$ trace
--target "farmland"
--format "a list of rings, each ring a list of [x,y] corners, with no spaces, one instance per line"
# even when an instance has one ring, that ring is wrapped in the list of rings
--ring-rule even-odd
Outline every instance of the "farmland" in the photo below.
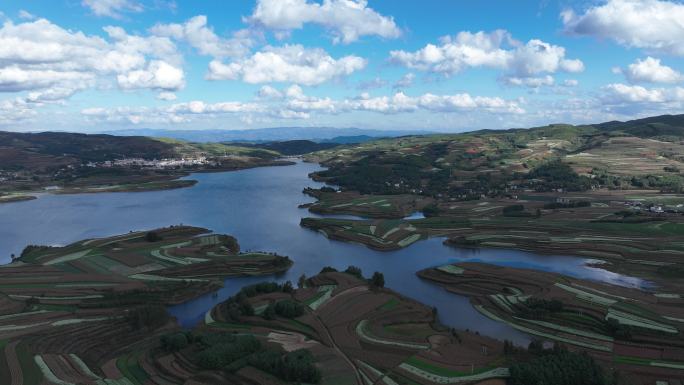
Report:
[[[576,279],[559,274],[476,263],[461,263],[420,271],[420,277],[440,285],[450,292],[470,297],[471,303],[484,315],[544,340],[552,340],[576,350],[584,350],[606,365],[617,365],[618,370],[632,374],[645,383],[667,375],[674,377],[681,376],[684,353],[684,340],[682,336],[684,313],[682,298]]]
[[[146,374],[139,366],[140,350],[156,345],[159,335],[177,328],[163,306],[183,302],[221,287],[223,277],[231,276],[270,274],[288,269],[292,263],[287,257],[257,252],[241,253],[236,239],[228,235],[212,234],[206,229],[184,226],[174,226],[150,231],[136,232],[105,238],[84,240],[62,247],[30,246],[10,264],[0,267],[0,341],[4,351],[2,367],[7,367],[9,371],[0,371],[0,384],[38,384],[43,382],[75,384],[138,384],[144,381]]]
[[[308,206],[309,211],[321,214],[345,214],[376,218],[402,218],[410,215],[417,211],[421,211],[433,201],[430,198],[407,194],[399,195],[363,195],[356,192],[342,192],[330,191],[325,189],[317,189],[307,188],[303,191],[308,195],[317,198],[318,201]]]
[[[684,248],[681,238],[684,233],[684,216],[677,213],[651,213],[646,210],[636,211],[624,202],[655,202],[674,209],[684,200],[684,195],[666,194],[643,190],[603,191],[599,190],[579,193],[565,193],[561,196],[569,202],[588,202],[584,204],[556,204],[559,193],[522,192],[515,197],[486,198],[458,201],[439,201],[431,206],[439,215],[420,219],[393,219],[379,218],[363,220],[326,218],[303,218],[300,225],[317,231],[332,239],[363,244],[374,249],[388,251],[410,246],[414,242],[430,237],[443,236],[447,245],[459,247],[516,249],[551,254],[573,255],[605,261],[600,267],[613,271],[641,277],[673,290],[681,290],[681,284],[664,274],[682,268]],[[505,212],[506,207],[521,207],[516,213]]]
[[[234,332],[254,335],[266,346],[285,352],[312,351],[323,384],[430,384],[442,381],[449,383],[477,383],[483,380],[507,377],[506,361],[502,354],[502,342],[464,331],[453,331],[439,325],[437,318],[430,308],[361,278],[359,272],[351,268],[344,272],[326,269],[320,274],[305,280],[298,290],[290,286],[264,283],[245,288],[241,292],[212,310],[200,330],[204,332]],[[248,362],[235,363],[235,376],[258,382],[257,372]],[[181,352],[184,357],[192,356],[192,348]]]

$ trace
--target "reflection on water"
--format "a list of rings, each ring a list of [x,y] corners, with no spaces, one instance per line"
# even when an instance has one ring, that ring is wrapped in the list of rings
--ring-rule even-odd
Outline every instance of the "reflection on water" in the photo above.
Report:
[[[194,174],[190,178],[200,181],[196,186],[182,189],[137,193],[108,193],[73,195],[43,195],[37,200],[4,204],[0,205],[0,261],[7,262],[11,253],[19,254],[26,244],[64,244],[86,238],[108,236],[135,230],[148,229],[183,223],[237,236],[243,250],[273,251],[290,257],[296,262],[291,270],[277,277],[252,277],[228,278],[216,297],[209,294],[185,304],[171,307],[171,311],[184,326],[192,326],[202,319],[206,311],[247,284],[267,279],[296,281],[301,274],[314,275],[327,265],[342,269],[350,265],[360,266],[367,276],[376,270],[384,273],[387,286],[405,295],[437,308],[442,322],[453,327],[475,330],[488,335],[524,343],[528,337],[504,324],[492,321],[475,311],[466,298],[451,294],[437,286],[419,279],[415,274],[418,270],[457,261],[481,261],[503,265],[544,270],[621,285],[639,287],[645,285],[641,280],[585,266],[585,260],[573,257],[541,255],[511,250],[459,249],[442,246],[442,239],[435,238],[415,243],[407,249],[390,252],[375,251],[359,245],[330,241],[319,233],[299,227],[300,218],[313,215],[297,206],[314,200],[301,192],[304,187],[321,187],[321,183],[310,180],[307,175],[320,168],[314,164],[300,162],[293,166],[260,168],[236,172]]]

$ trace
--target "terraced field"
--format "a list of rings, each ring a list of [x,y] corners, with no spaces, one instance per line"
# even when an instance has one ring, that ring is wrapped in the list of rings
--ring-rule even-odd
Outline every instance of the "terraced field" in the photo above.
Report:
[[[586,350],[595,357],[609,365],[615,361],[625,372],[636,373],[643,378],[656,378],[664,373],[669,373],[675,378],[682,376],[684,367],[684,323],[674,320],[684,316],[684,303],[680,297],[662,296],[639,290],[580,280],[558,274],[475,263],[460,263],[421,271],[420,276],[444,287],[454,293],[469,296],[476,309],[486,316],[544,340],[556,341],[577,350]],[[633,362],[641,362],[641,366],[651,366],[654,370],[632,366]],[[663,367],[670,370],[663,373]]]
[[[236,239],[227,235],[211,234],[205,229],[183,226],[177,226],[145,232],[136,232],[107,238],[83,240],[64,247],[31,246],[11,264],[0,267],[0,350],[4,351],[0,358],[0,383],[13,385],[50,383],[64,385],[73,384],[122,385],[150,383],[167,384],[154,380],[156,373],[146,351],[158,344],[160,335],[179,328],[166,312],[164,305],[180,303],[220,287],[225,276],[270,274],[288,269],[292,262],[286,257],[264,253],[241,253]]]
[[[465,331],[453,332],[437,328],[435,314],[427,307],[389,290],[372,286],[368,282],[348,273],[326,272],[308,279],[305,287],[289,292],[280,288],[243,290],[248,295],[242,299],[255,308],[291,301],[302,304],[303,312],[291,318],[280,314],[268,318],[264,312],[255,315],[243,314],[234,319],[229,310],[234,302],[229,301],[214,308],[208,316],[203,331],[230,331],[253,334],[260,338],[279,345],[283,350],[306,349],[313,352],[322,375],[321,384],[395,384],[475,383],[494,378],[505,378],[508,374],[501,356],[502,346],[500,342]],[[439,373],[440,377],[436,377],[433,372]]]

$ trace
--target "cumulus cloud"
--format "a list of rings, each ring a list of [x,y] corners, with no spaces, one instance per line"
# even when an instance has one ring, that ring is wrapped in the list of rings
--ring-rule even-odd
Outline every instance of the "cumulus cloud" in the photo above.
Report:
[[[88,108],[81,110],[81,114],[90,121],[95,122],[144,124],[156,123],[171,124],[186,123],[192,121],[192,117],[210,118],[225,114],[231,114],[261,112],[263,108],[261,105],[255,103],[229,102],[207,103],[202,101],[192,101],[183,103],[176,103],[166,107],[124,107],[104,108],[100,107]]]
[[[509,77],[504,79],[507,84],[517,86],[524,86],[532,88],[538,88],[544,86],[551,86],[555,84],[555,80],[551,75],[547,75],[542,77]]]
[[[648,57],[645,59],[637,59],[635,63],[629,64],[625,70],[619,68],[615,71],[623,73],[628,80],[633,83],[645,82],[652,83],[667,83],[672,84],[684,81],[684,75],[668,66],[661,64],[661,60],[652,57]]]
[[[674,108],[680,108],[684,107],[684,88],[680,87],[664,88],[649,88],[637,85],[629,85],[618,83],[614,83],[603,87],[603,94],[601,98],[605,107],[612,108],[631,109],[632,111],[641,110],[670,110]]]
[[[286,82],[307,85],[317,85],[335,78],[346,76],[365,67],[367,61],[361,57],[350,55],[337,59],[333,58],[321,49],[307,49],[300,45],[287,45],[280,47],[268,46],[249,57],[226,64],[216,60],[210,62],[207,78],[211,80],[234,80],[238,79],[251,84],[275,82]]]
[[[450,75],[457,73],[469,68],[479,67],[499,69],[504,71],[506,78],[510,78],[509,84],[539,83],[549,78],[538,76],[542,74],[552,74],[560,71],[573,73],[584,71],[584,66],[581,60],[565,58],[565,48],[547,43],[537,39],[533,39],[524,44],[514,40],[508,31],[497,30],[490,33],[482,32],[472,33],[467,31],[461,32],[454,36],[442,37],[439,45],[429,44],[414,53],[401,50],[390,51],[390,61],[414,69]],[[536,78],[536,80],[523,81],[522,78]]]
[[[0,125],[12,124],[30,119],[37,115],[37,114],[26,99],[18,98],[13,99],[0,100]]]
[[[604,4],[591,7],[579,14],[570,9],[563,11],[561,17],[567,32],[572,34],[592,36],[602,39],[610,39],[623,46],[640,48],[653,52],[659,52],[682,56],[684,51],[684,4],[669,1],[649,0],[609,0]]]
[[[85,7],[89,8],[91,12],[97,16],[106,16],[114,18],[118,18],[122,17],[122,12],[141,12],[145,9],[140,3],[130,0],[84,0],[80,3]]]
[[[384,16],[369,7],[367,0],[325,0],[321,3],[307,0],[259,0],[251,16],[245,19],[250,22],[276,31],[285,32],[303,28],[304,24],[310,23],[322,26],[332,34],[334,42],[347,44],[356,41],[362,36],[373,35],[385,38],[395,38],[401,36],[401,31],[396,25],[392,17]]]
[[[253,34],[250,30],[244,29],[233,33],[231,37],[227,38],[219,37],[207,24],[207,17],[204,15],[198,15],[181,24],[174,23],[170,24],[158,24],[150,28],[150,32],[155,35],[174,39],[178,41],[184,41],[197,50],[198,54],[212,56],[216,58],[226,58],[241,57],[248,54],[255,41]]]
[[[516,101],[507,101],[498,97],[490,97],[472,96],[467,93],[463,93],[451,95],[436,95],[429,93],[416,97],[408,96],[402,92],[398,92],[391,96],[385,96],[372,98],[365,96],[355,100],[347,101],[345,103],[350,109],[389,113],[410,112],[422,109],[430,111],[443,112],[459,112],[477,110],[490,112],[509,113],[525,113]]]
[[[10,21],[5,22],[0,29],[0,92],[34,91],[43,101],[65,99],[77,91],[100,85],[107,86],[112,82],[125,89],[135,89],[146,88],[158,90],[178,90],[184,86],[184,74],[181,68],[182,58],[171,40],[165,37],[130,35],[120,27],[104,27],[109,39],[96,36],[90,36],[78,31],[66,30],[44,19],[15,24]],[[38,99],[26,101],[35,103]]]
[[[123,122],[136,124],[147,123],[186,123],[198,120],[215,118],[228,114],[245,122],[269,119],[308,119],[315,115],[334,115],[359,111],[389,115],[425,111],[445,113],[471,113],[502,114],[511,116],[525,113],[520,100],[508,100],[498,97],[473,96],[467,93],[448,95],[438,95],[427,93],[417,96],[409,96],[402,92],[398,92],[392,95],[372,97],[366,93],[356,98],[335,99],[328,97],[319,97],[307,95],[299,85],[292,85],[283,89],[276,89],[270,86],[263,86],[258,93],[259,98],[252,102],[239,102],[235,101],[214,103],[195,101],[174,104],[170,106],[150,108],[146,107],[86,108],[80,113],[92,122]]]
[[[128,72],[117,76],[117,80],[120,87],[124,89],[137,89],[142,88],[157,89],[169,91],[177,90],[183,87],[185,83],[183,70],[173,66],[163,61],[151,61],[147,67],[143,69]]]
[[[279,99],[283,97],[283,96],[282,92],[271,86],[265,85],[260,88],[257,93],[257,96],[262,99]]]

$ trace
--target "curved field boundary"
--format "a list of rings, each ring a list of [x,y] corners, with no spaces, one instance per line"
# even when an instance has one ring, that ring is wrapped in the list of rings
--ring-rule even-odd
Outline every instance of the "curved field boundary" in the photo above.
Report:
[[[612,346],[608,346],[590,343],[574,339],[563,337],[533,329],[504,319],[498,316],[486,309],[481,305],[475,305],[474,307],[481,313],[491,319],[508,324],[510,326],[525,333],[542,337],[578,346],[601,351],[612,352]]]
[[[93,249],[88,249],[77,252],[61,256],[46,262],[42,265],[52,265],[64,262],[66,262],[80,259],[87,255]]]
[[[613,342],[614,340],[612,337],[600,334],[582,330],[572,328],[559,325],[549,322],[537,320],[533,320],[516,317],[515,318],[522,321],[539,325],[547,328],[556,330],[575,335],[601,340],[608,342]]]
[[[557,282],[553,285],[576,295],[577,298],[595,304],[605,306],[609,306],[614,305],[618,301],[611,299],[607,298],[587,292],[583,290],[560,283]]]
[[[438,267],[437,266],[437,270],[450,274],[457,275],[461,275],[464,273],[465,269],[462,268],[451,264],[449,264]]]
[[[14,341],[6,346],[4,350],[4,354],[9,368],[11,381],[10,385],[21,385],[24,383],[23,379],[23,375],[18,357],[17,358],[16,347],[20,341]]]
[[[74,354],[69,354],[71,361],[75,363],[82,372],[83,373],[92,378],[96,380],[101,380],[102,378],[94,373],[88,366],[85,362],[82,361],[78,355]]]
[[[398,246],[405,247],[421,239],[421,235],[419,234],[413,234],[397,242]]]
[[[184,265],[188,265],[193,263],[185,260],[186,259],[181,258],[173,257],[162,254],[162,250],[160,249],[155,249],[157,250],[153,250],[150,254],[154,257],[161,260],[177,264]]]
[[[502,368],[504,367],[497,368],[481,373],[471,375],[457,376],[450,377],[434,374],[406,363],[402,363],[398,367],[417,376],[435,383],[446,384],[478,381],[495,378],[507,378],[510,374],[508,368]]]
[[[40,296],[18,295],[12,294],[8,297],[15,299],[23,299],[36,298],[42,300],[73,300],[88,299],[92,299],[103,298],[103,295],[92,295],[74,296],[54,297],[44,296]]]
[[[204,322],[207,326],[216,322],[213,318],[211,313],[212,313],[213,308],[212,308],[205,313]]]
[[[37,365],[45,378],[48,382],[59,385],[78,385],[73,383],[67,382],[60,379],[55,375],[40,355],[35,355],[34,360]]]
[[[0,316],[0,320],[3,320],[17,317],[33,315],[45,313],[50,312],[47,310],[40,310],[36,311],[27,312],[12,314]]]
[[[336,285],[325,285],[319,287],[317,291],[323,293],[308,305],[312,310],[316,310],[318,308],[332,297],[332,293],[336,287]]]
[[[370,335],[366,332],[365,328],[368,321],[366,320],[361,320],[357,325],[356,329],[356,333],[363,339],[369,342],[376,343],[384,345],[389,345],[401,347],[406,348],[424,350],[429,349],[429,345],[425,344],[421,344],[395,341],[383,339],[378,338]]]
[[[176,282],[186,281],[205,282],[209,280],[205,279],[183,278],[176,278],[166,277],[148,274],[134,274],[127,277],[134,279],[152,281],[178,281]]]
[[[399,384],[386,375],[384,374],[379,370],[370,365],[365,362],[360,360],[356,360],[359,365],[376,375],[384,384],[389,385],[399,385]]]
[[[642,317],[636,315],[623,312],[610,308],[605,318],[607,320],[613,319],[617,321],[621,324],[629,325],[649,329],[677,335],[680,331],[675,327]]]

